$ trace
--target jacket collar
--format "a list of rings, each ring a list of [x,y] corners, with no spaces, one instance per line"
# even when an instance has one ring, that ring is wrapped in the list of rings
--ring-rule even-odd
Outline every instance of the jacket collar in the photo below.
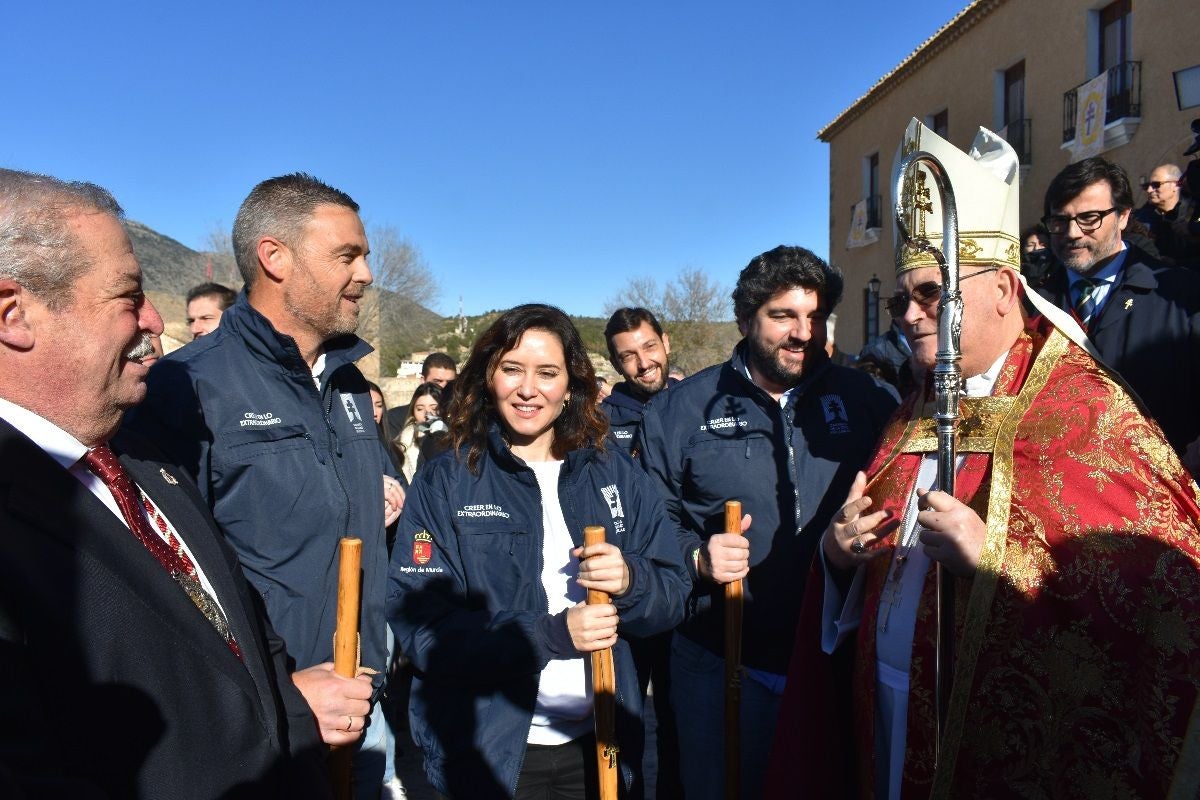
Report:
[[[269,320],[249,303],[247,294],[243,289],[234,304],[223,313],[220,330],[225,329],[245,342],[252,353],[262,359],[282,365],[291,372],[301,374],[311,381],[311,371],[301,355],[293,338],[277,331]],[[353,334],[328,339],[324,344],[326,359],[322,379],[323,386],[334,372],[344,365],[358,360],[374,350],[369,344]]]
[[[742,339],[735,347],[727,366],[746,387],[757,397],[762,401],[775,406],[780,405],[768,392],[753,381],[749,376],[747,351],[748,347],[746,339]],[[831,362],[825,357],[818,364],[815,369],[806,371],[797,385],[793,389],[790,396],[789,407],[794,407],[796,398],[802,396],[820,377],[829,367]]]
[[[640,411],[645,407],[647,401],[643,401],[634,395],[628,385],[628,381],[623,381],[614,386],[607,399],[610,404],[633,410]]]
[[[493,420],[489,427],[488,433],[487,448],[492,459],[505,469],[511,472],[526,471],[530,469],[526,463],[512,452],[505,440],[499,422]],[[568,452],[564,460],[566,474],[572,473],[584,463],[594,458],[597,451],[589,446]]]
[[[1126,248],[1123,267],[1114,288],[1126,288],[1140,292],[1151,292],[1157,289],[1158,281],[1153,268],[1155,263],[1146,252],[1126,241]],[[1056,259],[1053,267],[1047,275],[1044,285],[1054,296],[1061,298],[1068,297],[1069,281],[1066,268]]]

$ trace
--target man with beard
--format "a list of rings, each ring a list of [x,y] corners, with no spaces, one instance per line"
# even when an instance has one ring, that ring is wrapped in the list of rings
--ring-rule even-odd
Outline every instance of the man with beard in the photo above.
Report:
[[[150,339],[163,331],[163,321],[143,291],[143,276],[113,196],[98,186],[0,168],[0,498],[0,718],[8,723],[0,737],[0,797],[79,797],[267,798],[330,797],[311,711],[290,679],[282,648],[236,559],[182,471],[141,438],[117,431],[124,413],[143,399],[153,351]]]
[[[614,386],[599,408],[608,416],[610,426],[609,439],[623,450],[636,456],[634,445],[646,406],[652,398],[679,381],[669,376],[670,339],[652,312],[642,307],[622,307],[613,313],[607,323],[605,333],[611,364],[626,379]],[[652,684],[655,722],[654,735],[658,761],[655,788],[658,797],[681,797],[678,738],[670,697],[669,653],[672,634],[668,632],[651,637],[630,640],[643,692]]]
[[[825,320],[842,296],[842,274],[805,248],[781,246],[754,258],[741,272],[733,296],[735,315],[743,337],[728,362],[707,368],[656,398],[644,415],[639,448],[644,466],[657,481],[680,531],[680,546],[695,583],[688,617],[675,632],[671,653],[672,702],[678,723],[681,753],[686,755],[683,782],[688,799],[723,797],[724,584],[744,578],[745,605],[742,648],[741,769],[743,797],[759,797],[806,573],[822,533],[869,454],[897,402],[889,391],[864,372],[831,364],[825,350]],[[745,536],[724,533],[724,502],[739,499],[747,516]]]
[[[1200,436],[1200,294],[1200,277],[1194,271],[1164,266],[1122,239],[1134,202],[1125,170],[1099,156],[1068,165],[1052,180],[1046,191],[1044,224],[1050,232],[1052,250],[1058,260],[1037,290],[1043,297],[1075,315],[1104,361],[1119,372],[1141,399],[1176,451],[1181,453]]]
[[[668,377],[670,348],[670,340],[653,314],[648,309],[637,307],[625,307],[614,311],[606,326],[605,333],[611,364],[626,379],[613,387],[610,394],[601,404],[601,409],[607,414],[610,424],[610,438],[625,451],[631,452],[646,404],[657,394],[677,381]]]
[[[359,796],[379,798],[388,744],[383,714],[369,715],[368,701],[379,695],[388,659],[384,611],[387,562],[385,527],[397,518],[403,499],[391,465],[377,435],[367,381],[353,364],[372,349],[355,335],[361,299],[372,278],[367,262],[368,243],[356,204],[348,195],[304,173],[265,180],[252,190],[238,212],[233,231],[235,254],[246,288],[214,331],[172,354],[151,371],[147,401],[129,423],[160,441],[190,472],[265,603],[269,617],[286,642],[296,684],[313,708],[322,735],[330,745],[361,741],[356,757]],[[332,672],[338,569],[338,542],[341,537],[362,538],[361,664],[376,673],[346,680]]]

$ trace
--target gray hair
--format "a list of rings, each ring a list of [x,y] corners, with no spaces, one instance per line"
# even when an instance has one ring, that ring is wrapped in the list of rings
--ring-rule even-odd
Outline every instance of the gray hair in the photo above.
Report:
[[[94,266],[69,226],[70,218],[83,213],[104,213],[120,220],[124,212],[110,192],[92,183],[64,181],[47,175],[0,168],[0,279],[12,280],[37,297],[56,313],[71,304],[75,281]]]
[[[248,291],[253,286],[258,276],[259,265],[257,247],[263,236],[273,236],[293,248],[298,245],[302,229],[319,205],[330,204],[345,207],[357,213],[360,207],[349,195],[326,184],[309,174],[298,172],[266,180],[255,186],[242,204],[235,220],[232,236],[235,258]]]

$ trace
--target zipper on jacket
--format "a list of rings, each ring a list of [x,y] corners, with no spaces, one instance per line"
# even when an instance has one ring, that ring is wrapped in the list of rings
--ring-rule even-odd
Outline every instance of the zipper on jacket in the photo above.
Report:
[[[781,431],[786,435],[789,468],[793,484],[794,502],[794,526],[797,536],[802,532],[801,519],[801,504],[800,487],[793,440],[792,429],[794,429],[794,421],[790,426],[787,417],[785,408],[776,403],[779,412],[781,423]],[[793,421],[800,401],[800,395],[793,394],[790,402]]]
[[[331,437],[331,444],[330,449],[331,455],[341,455],[337,437],[331,421],[331,416],[333,400],[332,375],[330,380],[326,382],[327,401],[325,405],[325,423]],[[351,517],[351,498],[343,478],[338,468],[336,459],[331,458],[331,466],[345,498],[345,520],[343,524],[344,537],[354,535],[349,529]]]

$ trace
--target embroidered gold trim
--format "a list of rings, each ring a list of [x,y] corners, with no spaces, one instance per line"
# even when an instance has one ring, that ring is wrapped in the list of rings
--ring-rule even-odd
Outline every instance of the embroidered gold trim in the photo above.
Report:
[[[957,756],[963,734],[970,691],[1006,549],[1013,480],[1013,453],[1017,427],[1047,382],[1053,370],[1068,349],[1068,339],[1054,327],[1032,366],[1024,385],[1000,427],[993,455],[985,541],[969,598],[959,648],[945,731],[930,800],[949,800]]]
[[[1010,412],[1017,399],[1013,396],[974,398],[964,397],[960,399],[960,417],[956,440],[956,448],[959,453],[991,453],[1002,422]],[[920,418],[911,427],[909,433],[911,438],[903,444],[903,453],[922,453],[937,452],[936,422],[933,418],[934,406],[933,401],[927,401],[919,411]]]

